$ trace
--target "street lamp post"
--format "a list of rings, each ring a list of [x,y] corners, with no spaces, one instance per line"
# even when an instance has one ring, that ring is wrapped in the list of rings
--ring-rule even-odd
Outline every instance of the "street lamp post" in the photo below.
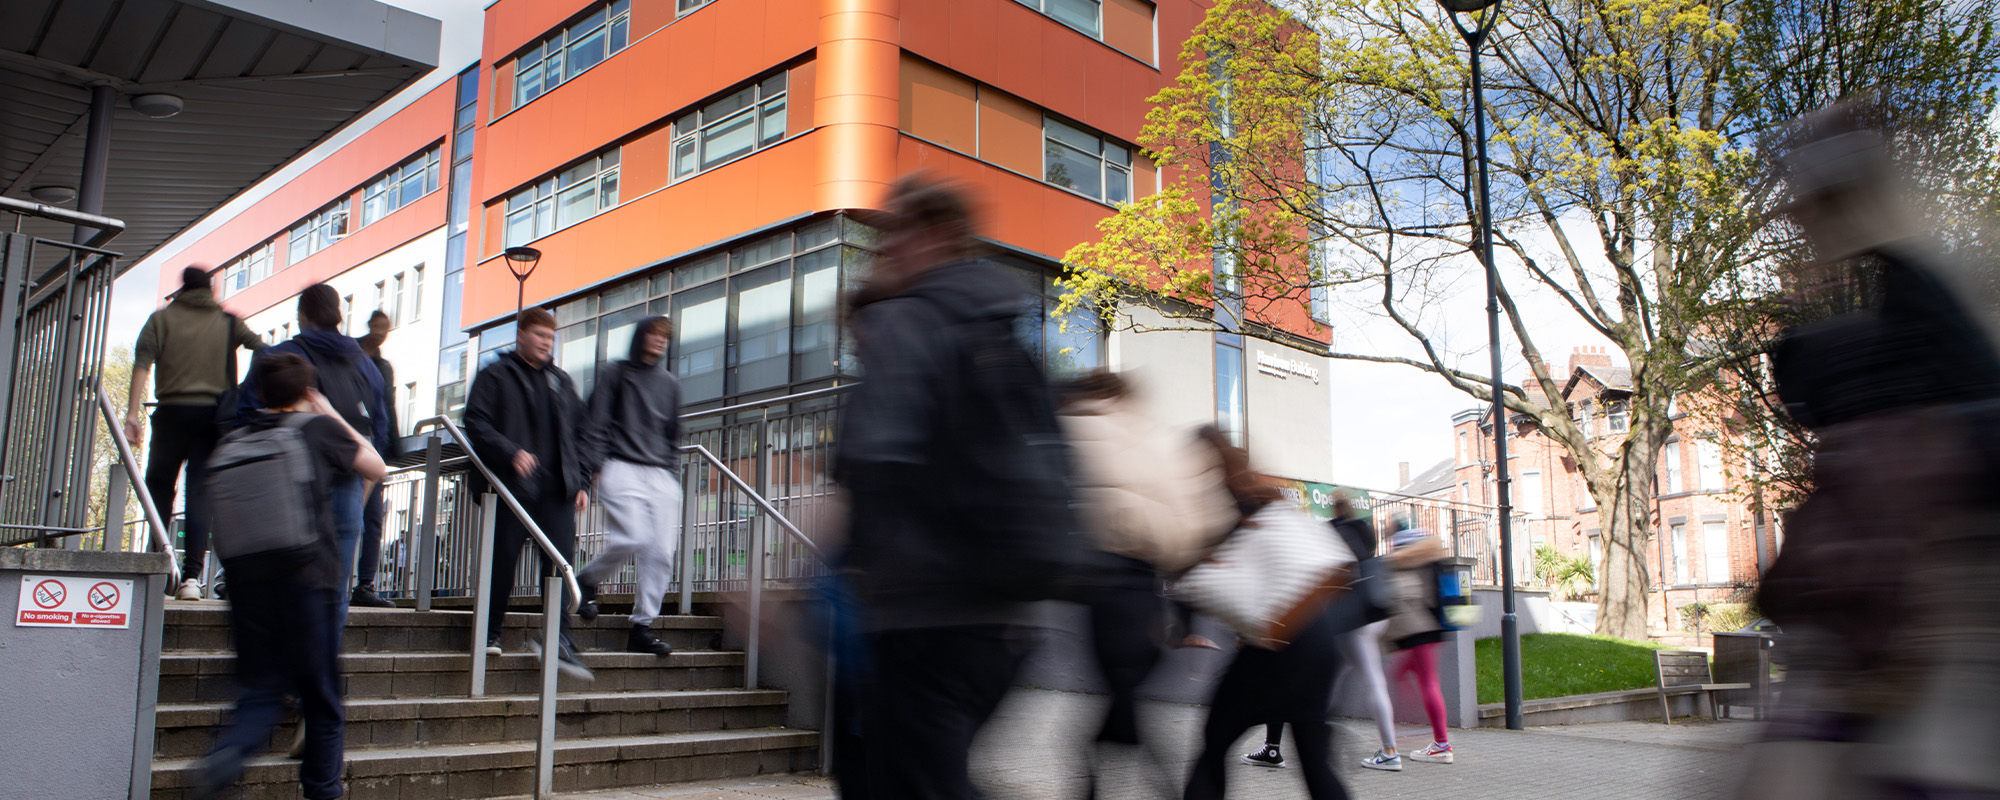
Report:
[[[1478,188],[1478,252],[1485,271],[1489,333],[1491,412],[1494,444],[1497,512],[1500,547],[1503,612],[1501,623],[1506,728],[1516,730],[1523,729],[1522,705],[1523,697],[1519,636],[1514,591],[1514,563],[1511,530],[1510,478],[1507,449],[1507,413],[1504,405],[1498,279],[1493,251],[1486,121],[1480,53],[1488,35],[1497,23],[1499,0],[1439,0],[1468,46],[1472,85]],[[1467,28],[1457,15],[1482,12],[1474,27]]]
[[[541,257],[540,250],[525,246],[508,247],[503,251],[510,270],[517,279],[517,316],[524,309],[525,283],[536,267]]]

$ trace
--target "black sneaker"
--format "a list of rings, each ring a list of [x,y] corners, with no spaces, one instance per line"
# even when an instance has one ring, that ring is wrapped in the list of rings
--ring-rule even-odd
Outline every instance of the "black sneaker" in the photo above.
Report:
[[[352,590],[350,597],[350,607],[387,608],[395,608],[396,604],[379,596],[371,586],[359,585]]]
[[[1279,749],[1274,746],[1267,745],[1258,751],[1241,756],[1240,759],[1243,763],[1251,765],[1278,768],[1282,768],[1284,764],[1284,759]]]
[[[594,674],[582,661],[569,642],[565,639],[559,643],[556,664],[558,672],[562,675],[587,682],[594,680]],[[527,642],[527,648],[539,662],[542,657],[540,642],[532,636]]]
[[[660,657],[666,657],[673,652],[672,646],[656,637],[651,631],[650,625],[634,624],[630,631],[626,648],[628,652],[650,654]]]
[[[488,637],[486,644],[486,654],[489,656],[499,656],[503,654],[499,635],[495,634]]]
[[[598,590],[596,585],[589,583],[580,583],[581,601],[576,611],[578,617],[585,621],[593,621],[599,616],[600,610],[597,600]]]

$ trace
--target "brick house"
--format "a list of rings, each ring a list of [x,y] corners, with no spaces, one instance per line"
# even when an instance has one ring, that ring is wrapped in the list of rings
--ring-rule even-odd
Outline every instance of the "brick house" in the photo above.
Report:
[[[1757,490],[1743,478],[1745,463],[1721,437],[1728,435],[1720,420],[1686,412],[1678,402],[1672,406],[1673,431],[1656,459],[1646,552],[1649,629],[1661,634],[1681,630],[1680,608],[1694,601],[1729,602],[1754,582],[1775,555],[1783,533],[1770,524]],[[1516,580],[1533,585],[1532,552],[1545,543],[1565,555],[1587,553],[1602,571],[1603,547],[1597,506],[1567,450],[1522,414],[1510,419],[1509,459],[1515,512]],[[1632,391],[1630,370],[1615,365],[1602,346],[1575,348],[1562,375],[1562,401],[1596,446],[1607,452],[1621,444],[1628,427],[1628,402]],[[1489,408],[1479,407],[1453,415],[1455,500],[1485,504],[1495,502]],[[1544,402],[1532,379],[1527,381],[1531,398]]]

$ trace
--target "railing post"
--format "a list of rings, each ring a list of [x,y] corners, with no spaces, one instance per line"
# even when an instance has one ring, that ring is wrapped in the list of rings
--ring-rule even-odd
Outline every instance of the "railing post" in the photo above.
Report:
[[[411,583],[416,596],[415,609],[421,612],[432,611],[436,569],[436,527],[441,475],[441,440],[435,430],[426,441],[426,453],[424,487],[424,509],[418,530],[412,533],[413,540],[407,550],[411,555],[411,567],[414,573]],[[475,639],[483,637],[483,632],[475,631]],[[483,653],[483,640],[480,644]]]
[[[473,579],[475,590],[473,597],[474,608],[473,629],[471,633],[471,668],[469,696],[476,698],[485,695],[487,655],[486,650],[487,631],[489,624],[489,596],[492,590],[491,568],[493,559],[494,534],[498,508],[497,496],[490,492],[481,495],[479,528],[480,532],[476,546],[476,569]],[[498,627],[504,628],[504,618],[498,621]]]
[[[543,800],[553,797],[553,771],[555,755],[555,736],[557,717],[557,688],[560,620],[562,616],[561,602],[564,589],[562,578],[550,576],[544,579],[542,588],[543,610],[542,652],[539,697],[539,729],[536,753],[536,799]]]
[[[696,519],[696,485],[693,479],[696,473],[698,459],[690,457],[683,461],[683,518],[680,531],[677,563],[680,580],[679,593],[679,615],[692,615],[693,547],[693,531]]]
[[[120,467],[107,470],[109,474],[103,518],[104,530],[101,551],[115,551],[124,549],[123,537],[125,533],[124,517],[128,491],[127,477]],[[114,436],[123,436],[122,431],[114,430],[110,433]]]
[[[765,568],[769,540],[768,527],[772,522],[771,515],[759,509],[751,531],[748,554],[749,602],[745,670],[745,689],[757,689],[761,636],[761,621]],[[769,437],[768,408],[758,423],[757,452],[759,495],[768,500],[771,463],[771,443]]]

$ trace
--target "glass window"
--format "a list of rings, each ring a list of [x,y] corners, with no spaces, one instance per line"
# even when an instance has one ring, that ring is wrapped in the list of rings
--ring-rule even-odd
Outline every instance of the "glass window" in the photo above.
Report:
[[[675,321],[675,372],[681,383],[685,402],[693,403],[720,398],[724,393],[723,357],[725,348],[728,316],[726,284],[717,282],[677,294],[673,299],[673,317]]]
[[[598,351],[597,338],[597,321],[593,319],[558,330],[557,364],[570,374],[580,396],[588,396],[594,384],[596,361]]]
[[[717,253],[674,271],[674,289],[679,290],[701,284],[720,277],[726,273],[728,258],[727,253]]]
[[[1055,276],[1046,276],[1043,314],[1043,356],[1048,374],[1053,378],[1073,377],[1103,365],[1103,321],[1093,306],[1081,305],[1061,317],[1050,314],[1058,306],[1060,293]]]
[[[403,310],[404,306],[403,301],[406,288],[406,274],[398,272],[392,279],[392,287],[387,309],[392,327],[397,327],[403,324],[404,316]]]
[[[1045,115],[1045,180],[1102,202],[1117,203],[1131,199],[1131,149],[1094,133]]]
[[[1694,583],[1689,568],[1685,524],[1674,524],[1670,527],[1671,535],[1671,561],[1672,573],[1670,582],[1677,585]]]
[[[409,318],[414,321],[422,318],[425,265],[417,265],[413,269],[410,310]]]
[[[364,199],[360,226],[368,225],[438,189],[442,146],[428,149],[380,176],[364,188]]]
[[[839,278],[840,253],[838,249],[830,248],[806,254],[795,259],[796,278],[795,317],[792,335],[795,379],[809,380],[835,375],[838,367],[838,336],[836,310],[840,293]]]
[[[289,232],[289,247],[290,263],[296,263],[344,238],[349,233],[349,213],[351,199],[345,197],[302,221]]]
[[[1230,437],[1231,441],[1240,447],[1245,443],[1246,421],[1244,396],[1244,357],[1241,348],[1218,341],[1215,346],[1216,423],[1218,428]]]
[[[1530,470],[1522,473],[1521,480],[1521,488],[1516,506],[1516,510],[1529,516],[1542,516],[1546,510],[1544,506],[1542,476],[1539,471]]]
[[[1666,443],[1662,452],[1665,474],[1664,485],[1662,491],[1668,494],[1679,492],[1683,490],[1683,481],[1679,440],[1673,440]]]
[[[555,31],[517,58],[513,107],[517,108],[550,91],[620,51],[629,44],[630,16],[630,0],[616,0],[569,26]]]
[[[1101,14],[1101,0],[1016,0],[1021,4],[1037,10],[1046,15],[1094,38],[1102,39]]]
[[[616,205],[618,200],[619,149],[613,149],[583,161],[560,173],[556,177],[520,190],[507,198],[504,239],[507,247],[522,245],[592,217]]]
[[[704,6],[714,0],[677,0],[677,15],[685,15]]]
[[[600,363],[625,359],[630,354],[631,344],[638,322],[645,318],[648,312],[644,304],[606,313],[599,321],[600,338],[602,343],[598,359]],[[642,282],[633,285],[643,286]]]
[[[1707,490],[1719,490],[1725,488],[1722,458],[1719,445],[1715,441],[1703,440],[1697,442],[1697,449],[1700,489]]]
[[[1704,554],[1704,581],[1711,584],[1729,582],[1732,577],[1729,559],[1730,551],[1725,521],[1708,521],[1703,523],[1702,531]]]
[[[674,121],[673,178],[679,180],[726,163],[783,140],[785,134],[787,74],[780,72],[755,85],[744,87]]]
[[[768,236],[734,251],[732,255],[732,269],[738,271],[765,264],[788,255],[792,252],[791,243],[791,233],[787,232]]]
[[[734,378],[731,392],[745,392],[781,386],[789,382],[792,311],[792,290],[788,265],[780,263],[731,279],[731,343],[729,361]]]

